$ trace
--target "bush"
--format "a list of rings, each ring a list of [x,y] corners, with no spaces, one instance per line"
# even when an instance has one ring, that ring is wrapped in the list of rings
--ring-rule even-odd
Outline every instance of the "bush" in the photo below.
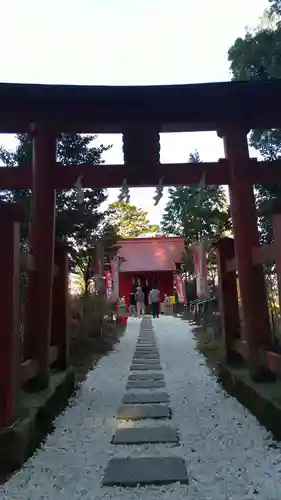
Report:
[[[117,340],[120,332],[120,326],[113,322],[114,305],[105,298],[95,295],[88,295],[87,297],[75,296],[70,296],[69,317],[70,343],[70,353],[71,361],[74,362],[77,357],[79,358],[89,354],[101,354],[109,350]]]

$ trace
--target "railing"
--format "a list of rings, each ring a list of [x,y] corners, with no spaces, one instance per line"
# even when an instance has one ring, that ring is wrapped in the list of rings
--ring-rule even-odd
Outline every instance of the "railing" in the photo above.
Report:
[[[230,238],[224,238],[217,243],[217,248],[219,287],[221,302],[221,315],[222,335],[228,357],[232,359],[232,353],[237,353],[246,361],[255,358],[260,367],[264,368],[275,374],[281,375],[280,323],[281,279],[281,207],[275,206],[273,216],[273,235],[274,239],[273,243],[254,248],[252,250],[252,266],[269,265],[275,264],[276,273],[277,277],[276,282],[276,292],[278,296],[278,304],[274,308],[270,307],[270,316],[272,333],[260,329],[255,338],[251,338],[252,346],[249,345],[246,333],[244,329],[244,322],[240,312],[239,304],[240,300],[237,288],[237,263],[234,252],[234,241]]]
[[[220,313],[219,309],[218,300],[216,297],[205,299],[199,299],[192,301],[188,302],[187,307],[187,311],[192,314],[195,321],[203,326],[204,328],[213,339],[220,338],[221,336],[221,332]]]
[[[29,306],[31,315],[34,304],[22,296],[25,287],[21,287],[21,273],[26,273],[30,281],[36,270],[35,262],[31,253],[20,251],[20,214],[18,208],[11,204],[2,204],[0,208],[0,260],[1,264],[0,293],[0,428],[12,424],[17,416],[17,409],[20,390],[28,383],[35,381],[40,367],[40,360],[29,354],[34,347],[34,339],[40,339],[40,332],[30,332],[26,327],[27,311]],[[50,367],[56,363],[58,368],[65,368],[68,362],[68,351],[69,347],[67,321],[68,285],[68,250],[61,245],[57,244],[55,250],[54,259],[55,263],[52,294],[53,298],[52,305],[52,315],[50,341],[48,356]]]

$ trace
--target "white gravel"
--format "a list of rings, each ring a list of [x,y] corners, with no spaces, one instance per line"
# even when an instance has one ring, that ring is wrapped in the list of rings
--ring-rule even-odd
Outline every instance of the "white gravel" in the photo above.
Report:
[[[138,320],[129,320],[126,334],[114,352],[103,358],[95,369],[88,376],[77,396],[71,400],[69,407],[56,419],[55,430],[42,447],[0,490],[0,498],[8,500],[56,500],[97,500],[101,499],[128,500],[182,500],[187,498],[191,500],[281,500],[281,446],[276,444],[269,433],[259,425],[255,418],[233,398],[227,396],[210,373],[202,356],[197,353],[190,325],[170,316],[153,320],[164,370],[165,377],[174,413],[172,423],[180,429],[180,446],[157,445],[135,446],[116,446],[109,444],[118,422],[114,416],[123,396],[140,324]],[[186,459],[191,483],[187,486],[175,484],[169,487],[151,487],[132,489],[101,487],[101,478],[110,457],[156,455],[166,456],[173,453]]]

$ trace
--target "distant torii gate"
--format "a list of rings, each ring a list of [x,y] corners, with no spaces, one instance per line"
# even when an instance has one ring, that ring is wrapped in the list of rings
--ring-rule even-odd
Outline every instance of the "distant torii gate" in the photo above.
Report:
[[[162,177],[164,185],[179,185],[198,184],[204,172],[206,184],[228,184],[235,242],[235,250],[239,279],[246,339],[249,347],[249,359],[253,374],[259,371],[257,352],[260,345],[270,347],[271,337],[264,276],[261,263],[253,266],[252,248],[259,246],[257,218],[253,188],[254,183],[281,183],[281,161],[259,162],[249,158],[247,138],[249,128],[281,126],[281,83],[277,81],[267,82],[246,82],[155,87],[88,87],[0,84],[0,132],[26,132],[32,134],[34,143],[33,164],[17,168],[0,168],[0,189],[32,189],[32,209],[30,243],[35,265],[35,271],[30,271],[28,282],[28,305],[26,330],[28,355],[37,360],[39,365],[37,376],[38,387],[43,388],[49,384],[49,356],[54,258],[55,212],[56,190],[72,188],[78,177],[82,177],[83,188],[119,187],[126,178],[129,186],[155,186]],[[56,141],[61,132],[123,133],[124,165],[86,165],[64,166],[56,162]],[[160,132],[179,132],[192,130],[216,130],[224,142],[226,158],[213,163],[160,164]],[[8,332],[3,331],[0,337],[5,336]]]

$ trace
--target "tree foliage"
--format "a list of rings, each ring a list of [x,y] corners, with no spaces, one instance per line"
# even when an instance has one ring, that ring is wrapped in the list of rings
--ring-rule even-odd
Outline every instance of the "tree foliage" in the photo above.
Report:
[[[238,38],[229,50],[228,55],[230,66],[234,80],[247,80],[281,78],[281,25],[280,21],[281,11],[281,0],[270,0],[270,10],[265,12],[263,18],[263,23],[255,30],[246,33],[244,38]],[[281,158],[281,129],[272,129],[270,130],[255,130],[251,131],[249,143],[253,147],[258,151],[265,160],[272,160]],[[281,185],[258,185],[256,188],[256,199],[258,208],[272,200],[281,198]],[[262,243],[267,243],[272,241],[272,228],[271,221],[267,218],[261,216],[260,223],[260,231]]]
[[[169,189],[169,199],[165,209],[161,224],[164,234],[171,235],[181,236],[185,238],[185,244],[187,251],[190,246],[203,239],[211,242],[223,236],[230,227],[230,220],[225,191],[222,186],[209,185],[200,187],[196,186],[174,187]],[[186,272],[191,275],[193,271],[193,261],[188,251],[184,264]],[[210,274],[214,269],[214,253],[210,250],[208,256],[208,266]],[[198,152],[196,151],[189,156],[189,162],[199,162],[200,158]],[[200,190],[202,191],[200,197]]]
[[[157,233],[161,230],[158,225],[149,223],[148,213],[131,203],[127,203],[120,201],[109,204],[109,219],[110,223],[115,229],[120,238],[134,238],[148,234],[153,234]]]
[[[91,250],[97,238],[110,237],[110,244],[114,244],[116,237],[113,230],[105,220],[106,213],[100,211],[100,207],[107,197],[106,189],[83,189],[84,197],[84,204],[80,203],[75,189],[58,191],[56,197],[56,239],[68,244],[70,248],[71,270],[79,269],[83,274],[86,283],[90,278]],[[94,142],[97,136],[74,134],[68,135],[64,134],[58,142],[57,160],[65,165],[66,170],[68,165],[88,163],[93,165],[103,163],[102,155],[110,146],[101,145],[95,148]],[[19,167],[23,164],[32,164],[32,140],[27,134],[17,134],[18,143],[15,151],[7,151],[4,147],[0,147],[0,162],[8,167]],[[31,217],[30,207],[31,203],[31,191],[27,190],[1,192],[1,201],[16,202],[21,205],[24,215],[24,222],[21,228],[21,238],[23,243],[27,243],[28,233],[28,228]]]
[[[281,0],[269,0],[270,7],[270,11],[271,13],[280,14],[281,16]]]
[[[162,229],[165,234],[184,236],[186,241],[187,246],[194,244],[200,239],[205,238],[212,240],[217,238],[222,235],[229,226],[229,216],[225,191],[221,186],[209,185],[202,188],[201,202],[200,200],[198,186],[174,187],[169,189],[169,199],[164,211],[162,222]],[[197,151],[189,156],[189,162],[199,162],[200,159]]]

